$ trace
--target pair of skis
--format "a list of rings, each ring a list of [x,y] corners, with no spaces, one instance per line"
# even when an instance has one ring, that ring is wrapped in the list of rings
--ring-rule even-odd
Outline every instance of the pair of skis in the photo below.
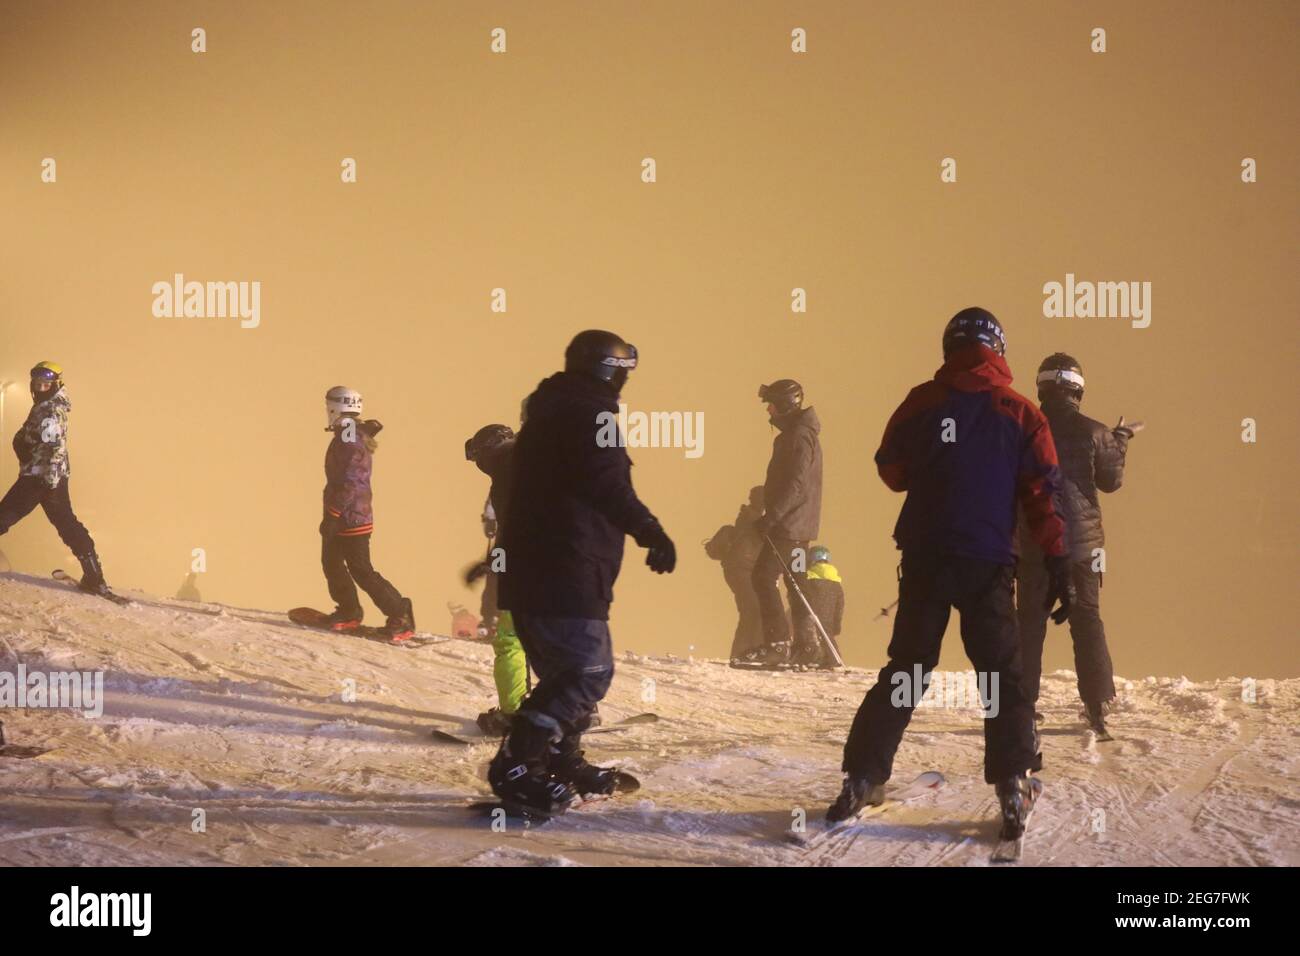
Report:
[[[878,805],[865,807],[855,815],[834,823],[812,824],[801,830],[790,830],[785,833],[785,840],[805,850],[812,850],[823,845],[837,835],[853,829],[866,820],[886,813],[893,809],[940,790],[946,783],[945,777],[939,771],[925,771],[904,787],[887,790],[884,802]],[[1031,777],[1034,797],[1027,814],[1013,827],[1010,821],[1004,821],[990,858],[990,863],[1015,863],[1022,858],[1025,836],[1028,824],[1041,792],[1041,783]]]

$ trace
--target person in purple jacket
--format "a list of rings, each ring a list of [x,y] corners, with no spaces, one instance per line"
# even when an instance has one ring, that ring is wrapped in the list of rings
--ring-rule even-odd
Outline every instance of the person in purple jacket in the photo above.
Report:
[[[336,609],[326,618],[326,626],[342,632],[360,627],[363,614],[357,591],[358,584],[387,617],[385,629],[394,641],[408,640],[414,633],[413,606],[370,563],[370,537],[374,528],[371,481],[376,438],[383,426],[376,420],[361,420],[362,395],[346,386],[335,386],[326,393],[327,429],[334,434],[325,456],[326,484],[323,497],[324,516],[319,530],[322,538],[322,566]]]

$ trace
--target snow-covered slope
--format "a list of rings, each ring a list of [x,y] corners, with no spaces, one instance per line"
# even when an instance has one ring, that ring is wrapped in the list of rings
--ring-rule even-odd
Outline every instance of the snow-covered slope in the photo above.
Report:
[[[54,748],[37,759],[0,759],[0,864],[400,864],[567,865],[574,864],[985,865],[995,829],[992,789],[982,781],[982,723],[969,707],[921,708],[898,753],[896,780],[933,768],[946,773],[949,786],[809,850],[781,840],[799,809],[816,818],[839,789],[839,749],[871,674],[742,673],[710,661],[623,656],[603,713],[606,723],[652,709],[662,721],[588,738],[589,758],[622,765],[644,781],[639,794],[586,806],[537,829],[511,821],[502,833],[463,806],[488,792],[481,773],[494,745],[447,746],[430,739],[431,728],[474,734],[473,716],[493,702],[490,647],[458,640],[412,649],[296,628],[272,613],[133,596],[139,603],[126,609],[30,576],[0,575],[0,671],[104,671],[106,700],[102,717],[39,709],[0,712],[11,743]],[[1238,677],[1198,684],[1175,678],[1122,681],[1112,743],[1097,743],[1078,720],[1073,674],[1058,672],[1044,679],[1045,792],[1026,849],[1024,864],[1248,865],[1300,863],[1300,793],[1296,783],[1300,680],[1259,681],[1247,703]]]

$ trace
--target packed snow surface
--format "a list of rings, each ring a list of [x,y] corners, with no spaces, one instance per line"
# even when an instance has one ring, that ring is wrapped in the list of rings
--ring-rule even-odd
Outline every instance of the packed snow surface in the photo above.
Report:
[[[503,830],[466,806],[489,795],[482,773],[496,746],[479,735],[473,717],[494,702],[489,645],[451,640],[413,648],[298,628],[281,614],[131,595],[137,603],[126,609],[47,580],[0,574],[0,673],[103,672],[103,715],[42,708],[0,710],[10,744],[51,748],[36,759],[0,759],[0,863],[15,865],[385,865],[562,866],[583,865],[986,865],[996,829],[994,798],[982,775],[982,722],[960,677],[932,690],[935,702],[918,710],[897,755],[894,783],[934,768],[947,776],[947,786],[804,849],[782,838],[803,815],[815,822],[838,791],[840,746],[873,672],[803,673],[737,671],[715,661],[619,655],[613,687],[601,709],[605,725],[650,710],[661,720],[586,738],[588,758],[633,772],[644,784],[638,793],[585,805],[541,827],[507,819]],[[1044,796],[1035,814],[1022,865],[1294,865],[1300,861],[1300,796],[1297,786],[1300,679],[1191,681],[1175,677],[1120,680],[1110,742],[1100,742],[1082,725],[1073,673],[1061,671],[1043,678]],[[470,747],[436,742],[429,734],[432,728],[476,738]]]

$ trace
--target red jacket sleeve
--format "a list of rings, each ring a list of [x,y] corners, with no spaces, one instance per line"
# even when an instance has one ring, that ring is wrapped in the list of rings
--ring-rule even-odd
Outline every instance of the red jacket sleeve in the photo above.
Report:
[[[1062,481],[1056,449],[1047,420],[1040,410],[1024,399],[1021,419],[1024,438],[1017,492],[1032,536],[1045,555],[1060,556],[1066,553],[1064,537],[1065,526],[1056,504]]]
[[[931,380],[913,388],[888,421],[875,460],[880,478],[892,491],[901,492],[908,490],[908,449],[907,435],[909,422],[919,414],[942,403],[947,394],[945,387]]]

